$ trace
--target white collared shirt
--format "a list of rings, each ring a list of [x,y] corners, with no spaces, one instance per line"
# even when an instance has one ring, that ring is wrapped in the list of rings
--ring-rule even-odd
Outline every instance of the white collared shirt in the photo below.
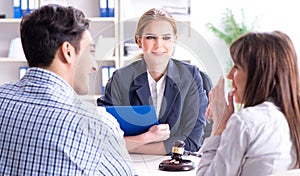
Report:
[[[202,157],[198,165],[197,176],[207,175],[222,176],[230,176],[234,175],[243,176],[264,176],[286,170],[295,168],[296,164],[296,154],[290,134],[290,130],[286,119],[283,113],[271,102],[266,101],[256,106],[245,108],[231,116],[227,122],[226,127],[221,136],[214,136],[206,138],[200,150]]]
[[[162,78],[157,82],[153,79],[148,70],[147,72],[148,82],[149,84],[151,95],[156,112],[158,118],[159,116],[159,115],[163,98],[164,97],[164,93],[166,81],[166,75],[164,74]]]

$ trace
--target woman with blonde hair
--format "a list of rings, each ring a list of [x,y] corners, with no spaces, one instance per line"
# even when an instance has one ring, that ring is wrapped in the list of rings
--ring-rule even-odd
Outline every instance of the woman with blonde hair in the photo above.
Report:
[[[203,88],[203,84],[198,67],[172,58],[172,56],[178,35],[176,23],[172,16],[163,10],[155,9],[150,9],[141,16],[138,22],[135,37],[136,42],[143,52],[139,60],[119,69],[115,72],[105,88],[105,95],[98,100],[98,105],[154,105],[158,117],[159,125],[152,126],[147,132],[134,136],[125,136],[127,147],[130,153],[160,154],[161,155],[170,154],[175,141],[180,140],[185,141],[185,149],[191,151],[198,151],[200,147],[202,137],[205,124],[205,113],[208,101],[206,94]]]

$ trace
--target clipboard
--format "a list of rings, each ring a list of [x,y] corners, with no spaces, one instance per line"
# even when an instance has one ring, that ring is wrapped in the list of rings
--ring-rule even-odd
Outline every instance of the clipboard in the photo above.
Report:
[[[157,118],[154,106],[150,105],[144,105],[142,106],[107,106],[105,107],[107,112],[108,112],[113,116],[114,116],[120,125],[120,127],[124,132],[124,136],[132,136],[141,134],[147,131],[150,127],[154,125],[158,125],[158,118]]]

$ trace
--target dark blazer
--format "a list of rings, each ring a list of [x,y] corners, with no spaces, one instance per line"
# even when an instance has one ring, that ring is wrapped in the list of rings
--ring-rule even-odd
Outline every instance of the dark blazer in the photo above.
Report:
[[[166,82],[164,96],[160,113],[159,122],[160,124],[165,123],[169,124],[171,131],[170,138],[165,141],[164,142],[167,152],[170,153],[174,142],[177,140],[181,140],[185,142],[185,149],[191,151],[196,151],[200,148],[201,140],[206,122],[204,115],[207,107],[208,101],[205,90],[203,88],[203,82],[197,67],[174,59],[170,59],[167,70]],[[105,89],[105,95],[101,97],[97,100],[98,106],[117,105],[146,105],[153,104],[148,82],[146,64],[143,58],[125,67],[116,70],[111,78],[108,82]]]

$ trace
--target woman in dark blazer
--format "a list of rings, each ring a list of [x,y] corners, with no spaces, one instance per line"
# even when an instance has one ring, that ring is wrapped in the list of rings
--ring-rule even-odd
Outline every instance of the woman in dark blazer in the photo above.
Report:
[[[137,43],[143,52],[139,60],[115,71],[112,77],[107,84],[105,90],[105,95],[98,99],[98,106],[117,105],[154,105],[156,109],[159,121],[159,125],[154,125],[145,133],[135,136],[125,136],[127,148],[132,153],[161,154],[170,154],[173,144],[177,140],[181,140],[185,142],[185,150],[196,151],[200,148],[201,143],[201,139],[206,122],[204,116],[208,102],[206,94],[203,88],[203,84],[199,69],[195,66],[171,58],[177,38],[177,29],[176,24],[171,15],[164,11],[156,9],[151,9],[144,14],[139,20],[135,37]]]

